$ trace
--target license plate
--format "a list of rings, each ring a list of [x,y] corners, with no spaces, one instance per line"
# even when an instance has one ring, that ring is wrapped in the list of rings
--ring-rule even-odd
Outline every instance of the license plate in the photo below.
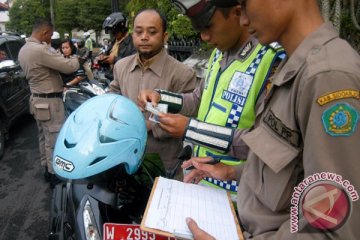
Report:
[[[123,224],[105,223],[103,226],[103,240],[175,240],[175,238],[167,237],[144,231],[140,229],[140,225],[128,224]]]

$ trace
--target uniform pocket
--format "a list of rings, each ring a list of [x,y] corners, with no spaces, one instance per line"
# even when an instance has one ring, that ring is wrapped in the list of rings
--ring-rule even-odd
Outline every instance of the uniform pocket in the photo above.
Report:
[[[301,154],[301,150],[295,148],[280,138],[264,125],[261,125],[253,131],[247,134],[243,138],[244,142],[248,145],[251,150],[249,157],[250,163],[249,161],[244,172],[241,181],[246,181],[246,184],[252,188],[257,196],[263,203],[265,205],[274,211],[286,208],[287,202],[285,200],[291,197],[293,187],[296,183],[299,173],[296,169],[298,162],[296,160]]]
[[[34,111],[35,119],[36,119],[40,121],[47,121],[51,119],[50,108],[48,103],[36,103],[34,106]]]

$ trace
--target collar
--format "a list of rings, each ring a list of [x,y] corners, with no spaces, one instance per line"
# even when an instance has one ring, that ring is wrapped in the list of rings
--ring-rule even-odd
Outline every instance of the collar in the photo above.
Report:
[[[274,79],[273,84],[279,86],[289,81],[295,77],[305,63],[308,56],[311,51],[316,51],[324,45],[329,41],[339,36],[338,35],[330,22],[322,24],[319,28],[304,39],[294,52],[290,58],[285,58],[283,62],[279,67],[280,71]]]
[[[166,63],[167,57],[168,55],[165,49],[163,48],[159,53],[152,58],[146,61],[146,63],[141,63],[140,60],[139,55],[137,52],[135,60],[130,68],[130,71],[134,71],[136,67],[138,67],[145,70],[146,69],[150,69],[156,74],[159,76],[161,76],[164,66]]]
[[[223,69],[235,60],[239,60],[242,62],[244,62],[251,54],[256,48],[256,47],[259,43],[257,39],[252,36],[250,36],[246,42],[238,49],[234,51],[230,52],[231,51],[227,51],[223,53],[222,59],[220,63],[221,64],[221,68]]]
[[[39,40],[35,38],[30,36],[26,41],[29,42],[33,42],[37,43],[42,44]]]

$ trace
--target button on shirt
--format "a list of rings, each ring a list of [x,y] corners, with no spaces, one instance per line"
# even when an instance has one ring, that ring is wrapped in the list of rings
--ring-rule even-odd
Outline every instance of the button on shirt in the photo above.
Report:
[[[132,55],[122,59],[117,62],[114,67],[114,80],[110,85],[110,91],[121,94],[131,99],[136,103],[139,92],[146,89],[162,89],[177,93],[190,92],[195,88],[196,82],[196,76],[194,71],[189,67],[173,58],[163,49],[160,53],[144,63],[140,62],[138,54]],[[166,169],[171,170],[175,165],[178,153],[182,148],[182,143],[181,139],[174,139],[159,127],[158,124],[153,123],[151,132],[148,136],[147,149],[147,153],[159,153],[165,165]],[[146,112],[145,119],[148,119],[150,114]]]

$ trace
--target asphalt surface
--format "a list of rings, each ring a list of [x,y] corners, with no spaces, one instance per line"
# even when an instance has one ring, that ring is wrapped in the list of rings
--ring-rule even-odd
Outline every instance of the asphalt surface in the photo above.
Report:
[[[46,183],[43,177],[43,170],[40,165],[37,136],[37,130],[36,123],[30,114],[21,118],[10,130],[10,138],[6,143],[6,147],[4,156],[0,161],[0,240],[32,239],[37,240],[47,239],[49,220],[50,201],[52,193],[48,183]]]

